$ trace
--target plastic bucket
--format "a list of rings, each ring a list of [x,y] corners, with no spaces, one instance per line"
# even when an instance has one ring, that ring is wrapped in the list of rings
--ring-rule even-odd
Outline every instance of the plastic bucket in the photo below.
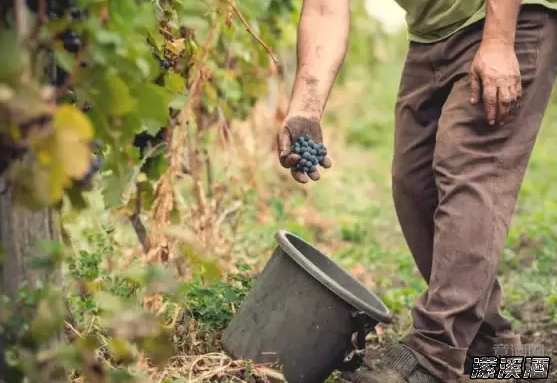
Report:
[[[250,359],[257,363],[281,363],[283,375],[289,383],[316,383],[324,381],[335,369],[348,370],[359,367],[363,351],[365,335],[379,323],[391,323],[392,314],[382,301],[325,255],[299,237],[284,231],[280,231],[275,235],[278,245],[264,269],[255,282],[249,294],[225,331],[222,338],[222,346],[227,353],[237,359]],[[356,346],[352,340],[355,333],[358,341]],[[353,355],[360,356],[350,360]]]

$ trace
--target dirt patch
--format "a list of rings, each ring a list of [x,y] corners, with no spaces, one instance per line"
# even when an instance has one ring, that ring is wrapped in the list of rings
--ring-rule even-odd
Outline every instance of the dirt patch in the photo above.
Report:
[[[518,307],[515,313],[524,325],[521,330],[522,344],[544,344],[544,356],[548,356],[551,358],[550,367],[550,376],[548,382],[557,383],[557,324],[546,311],[545,303],[542,299],[534,301],[528,302]]]
[[[523,345],[524,344],[544,344],[544,356],[551,357],[549,378],[544,382],[553,383],[557,383],[557,323],[548,314],[545,309],[545,304],[541,299],[523,304],[515,309],[522,315],[518,318],[524,324],[520,330]],[[385,332],[381,331],[380,340],[374,339],[367,343],[367,362],[373,369],[387,348],[392,345],[398,340],[394,337],[388,336]],[[463,382],[472,381],[464,379]]]

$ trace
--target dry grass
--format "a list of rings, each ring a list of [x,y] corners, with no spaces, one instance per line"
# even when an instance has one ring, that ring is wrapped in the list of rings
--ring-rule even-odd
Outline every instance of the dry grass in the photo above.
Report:
[[[177,379],[181,378],[191,383],[214,382],[223,382],[272,383],[285,381],[283,375],[271,366],[254,364],[249,361],[233,360],[223,353],[211,353],[207,354],[194,356],[178,356],[174,358],[164,371],[154,371],[150,374],[150,378],[155,382],[161,382],[165,379]]]

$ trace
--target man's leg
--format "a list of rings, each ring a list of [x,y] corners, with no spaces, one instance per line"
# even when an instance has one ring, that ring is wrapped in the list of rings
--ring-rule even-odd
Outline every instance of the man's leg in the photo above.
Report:
[[[433,254],[434,214],[438,204],[438,193],[433,170],[433,158],[437,129],[441,111],[450,91],[450,87],[441,87],[434,81],[435,71],[430,60],[437,50],[430,45],[412,44],[408,56],[402,75],[395,113],[395,146],[393,162],[393,197],[397,214],[403,233],[420,273],[428,284],[431,276]],[[496,279],[490,295],[485,317],[478,333],[468,350],[469,358],[482,355],[492,355],[495,344],[505,344],[513,346],[520,344],[520,337],[513,332],[509,321],[500,314],[501,292],[499,283]]]
[[[469,103],[470,91],[467,79],[467,71],[481,39],[482,25],[477,24],[440,43],[429,45],[414,44],[409,52],[397,105],[397,125],[393,191],[398,214],[408,244],[425,279],[430,281],[430,288],[417,303],[413,313],[415,329],[402,340],[414,351],[409,358],[407,349],[396,348],[387,352],[376,371],[368,373],[345,374],[345,379],[360,382],[431,382],[420,367],[446,382],[455,382],[459,378],[466,351],[491,354],[493,343],[517,343],[518,339],[510,330],[510,323],[499,314],[500,288],[494,276],[520,185],[551,90],[555,76],[557,61],[552,55],[556,48],[557,21],[544,8],[523,7],[532,11],[521,12],[517,35],[516,49],[522,71],[524,95],[520,107],[513,112],[504,126],[488,127],[481,105],[473,106]],[[434,103],[444,105],[436,132]],[[437,197],[431,181],[433,169],[439,193]],[[435,140],[436,144],[434,159],[430,153]],[[435,221],[429,219],[435,210]]]
[[[397,214],[404,236],[420,272],[424,279],[429,283],[432,265],[434,228],[434,213],[438,203],[438,193],[432,165],[438,122],[444,104],[451,88],[438,88],[433,80],[435,73],[430,61],[435,51],[431,45],[411,44],[402,76],[395,113],[395,146],[393,162],[393,197]],[[470,357],[493,354],[494,344],[520,344],[520,338],[512,332],[510,322],[499,314],[499,307],[501,299],[501,292],[497,280],[491,294],[485,318],[480,330],[469,351]]]
[[[445,382],[456,382],[459,378],[466,353],[476,338],[484,320],[489,320],[503,328],[508,325],[499,314],[500,292],[495,276],[520,187],[557,72],[557,38],[557,20],[553,14],[540,7],[524,7],[519,17],[515,46],[522,74],[523,94],[519,107],[512,112],[504,125],[492,127],[487,124],[482,105],[472,105],[469,101],[471,92],[467,76],[469,65],[481,39],[482,28],[470,28],[439,44],[439,75],[441,86],[451,88],[439,120],[433,163],[433,168],[439,193],[439,203],[434,215],[433,261],[428,289],[413,308],[414,329],[401,341],[411,348],[420,365]],[[495,333],[495,326],[484,324],[482,330]]]
[[[395,110],[395,131],[394,154],[392,166],[393,196],[397,215],[405,238],[421,274],[428,282],[431,271],[433,239],[433,215],[438,202],[437,197],[437,188],[432,167],[436,132],[443,105],[448,95],[448,91],[437,89],[434,79],[435,75],[431,60],[435,45],[411,43],[408,52],[402,73]],[[397,349],[388,351],[387,357],[393,360],[394,364],[409,372],[421,383],[428,383],[427,371],[411,371],[418,367],[416,359],[408,349]],[[364,370],[353,373],[343,373],[340,382],[365,383],[369,381],[385,383],[401,383],[397,372],[382,374],[375,371]],[[365,363],[368,368],[372,368],[371,364]]]

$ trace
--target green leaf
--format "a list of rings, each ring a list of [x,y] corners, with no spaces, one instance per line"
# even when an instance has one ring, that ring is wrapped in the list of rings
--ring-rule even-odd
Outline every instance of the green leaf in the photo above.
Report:
[[[264,14],[269,7],[271,0],[243,0],[239,2],[238,1],[237,5],[239,9],[243,14],[245,18],[253,20],[259,15]],[[251,26],[253,27],[253,23]]]
[[[115,295],[105,291],[97,291],[94,295],[94,300],[98,307],[103,311],[108,314],[113,315],[121,311],[125,308],[129,306],[127,301],[121,297]]]
[[[94,97],[96,106],[100,109],[104,110],[108,115],[116,117],[121,116],[131,111],[135,104],[135,100],[131,95],[128,87],[121,77],[109,74],[105,74],[98,82],[92,92],[92,96]]]
[[[55,53],[55,58],[59,65],[67,72],[71,73],[71,72],[75,65],[75,59],[70,53],[63,50],[56,50]]]
[[[134,92],[137,96],[137,109],[142,119],[154,122],[162,126],[166,126],[169,119],[168,105],[171,99],[170,93],[162,87],[152,84],[141,84],[134,87]]]
[[[40,301],[33,319],[30,324],[30,330],[34,340],[40,343],[46,342],[53,338],[60,330],[62,330],[65,317],[65,312],[63,302],[61,297],[55,294],[45,298]]]
[[[162,293],[170,295],[175,294],[179,287],[179,282],[172,273],[171,271],[160,266],[155,266],[147,269],[144,281],[146,289],[151,292]]]
[[[186,100],[188,96],[184,94],[180,94],[175,96],[174,97],[171,101],[168,106],[173,109],[176,110],[181,110],[184,108]]]
[[[128,342],[126,340],[120,339],[111,338],[108,342],[108,350],[111,356],[117,361],[122,364],[127,365],[133,362],[134,358],[134,351],[132,345]]]
[[[137,148],[128,147],[127,150],[123,149],[120,152],[112,153],[107,164],[113,172],[104,177],[103,194],[106,208],[115,208],[126,204],[131,196],[130,193],[135,186],[135,181],[140,173],[142,167],[148,159],[148,156],[130,166],[127,157],[132,160],[132,150],[134,151],[133,156],[137,161]]]
[[[106,30],[97,30],[95,36],[96,40],[100,43],[105,44],[110,44],[119,45],[123,42],[122,35],[118,34],[118,33]]]
[[[0,82],[4,82],[12,85],[19,79],[23,69],[22,65],[23,61],[22,53],[23,52],[19,43],[19,40],[13,30],[9,30],[3,29],[0,35],[0,57],[2,57],[2,65],[0,65]]]
[[[186,82],[184,78],[174,71],[170,69],[165,76],[165,84],[168,89],[173,92],[181,93],[185,91],[185,86]]]
[[[170,335],[164,331],[160,331],[159,333],[153,336],[147,338],[142,342],[142,346],[143,350],[147,355],[152,363],[158,367],[162,367],[174,354],[173,344],[172,344]]]

